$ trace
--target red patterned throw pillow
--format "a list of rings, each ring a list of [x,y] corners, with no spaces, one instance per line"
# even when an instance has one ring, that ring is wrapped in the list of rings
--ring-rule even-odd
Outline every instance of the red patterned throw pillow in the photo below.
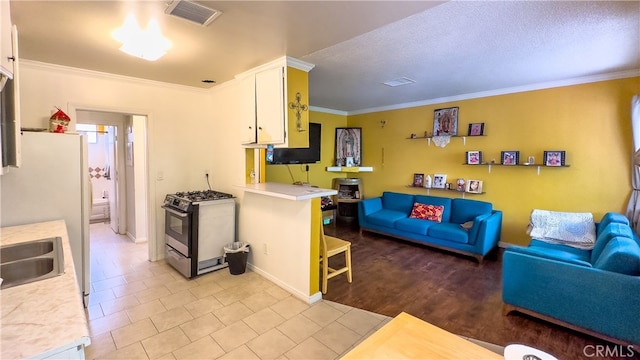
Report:
[[[413,218],[429,220],[437,222],[441,222],[444,209],[444,205],[431,205],[419,203],[415,202],[410,217]]]

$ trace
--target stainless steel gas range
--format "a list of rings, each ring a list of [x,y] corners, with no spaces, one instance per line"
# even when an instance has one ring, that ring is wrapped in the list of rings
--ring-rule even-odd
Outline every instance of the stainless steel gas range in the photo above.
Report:
[[[163,206],[165,210],[165,227],[166,261],[188,279],[212,271],[227,267],[224,256],[224,246],[235,241],[235,202],[233,195],[213,190],[182,192],[166,195]]]

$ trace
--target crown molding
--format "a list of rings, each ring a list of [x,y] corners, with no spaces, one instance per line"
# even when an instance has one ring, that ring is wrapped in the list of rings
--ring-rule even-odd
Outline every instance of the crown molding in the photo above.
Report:
[[[319,112],[337,115],[346,116],[348,115],[348,112],[344,111],[326,108],[319,107],[313,106],[309,106],[309,111]]]
[[[202,93],[207,93],[210,88],[202,88],[176,84],[157,81],[103,72],[49,63],[20,58],[20,68],[29,68],[68,74],[73,75],[85,76],[110,80],[116,80],[135,84],[168,88],[176,90],[184,90]]]
[[[248,76],[253,75],[264,70],[265,70],[280,66],[287,66],[295,68],[303,71],[308,72],[315,67],[315,65],[292,57],[287,56],[283,56],[238,74],[233,77],[236,79],[244,78]]]
[[[562,87],[578,85],[590,83],[636,77],[640,76],[640,69],[630,70],[568,79],[527,85],[500,89],[438,98],[380,107],[370,108],[353,111],[347,111],[347,116],[394,110],[458,101],[487,97],[518,93],[523,92],[539,90]]]
[[[308,72],[313,69],[315,65],[295,58],[287,56],[286,59],[287,66],[289,66],[303,71]]]

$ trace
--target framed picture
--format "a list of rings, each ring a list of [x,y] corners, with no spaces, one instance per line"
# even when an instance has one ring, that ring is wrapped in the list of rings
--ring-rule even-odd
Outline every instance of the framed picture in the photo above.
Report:
[[[434,174],[433,187],[434,188],[436,188],[445,189],[447,176],[446,174]]]
[[[434,127],[433,136],[452,136],[457,135],[458,113],[459,107],[453,107],[449,108],[436,109],[434,112]]]
[[[466,164],[472,164],[470,165],[481,164],[482,162],[482,152],[480,151],[469,151],[467,152],[466,153]]]
[[[362,162],[362,146],[361,142],[362,134],[362,129],[358,127],[351,127],[347,128],[336,128],[336,138],[335,142],[336,150],[336,166],[347,166],[347,164],[357,167],[361,166]]]
[[[519,151],[502,151],[501,154],[501,164],[504,165],[518,165],[519,163]]]
[[[554,150],[552,151],[544,151],[544,165],[547,166],[565,166],[565,158],[566,152],[564,151],[558,151]]]
[[[469,125],[468,132],[468,136],[480,136],[484,135],[484,123],[472,123],[470,124]]]
[[[423,187],[424,185],[424,174],[421,174],[415,173],[413,177],[413,184],[411,184],[415,187]]]
[[[466,183],[466,192],[471,193],[482,193],[482,191],[483,181],[477,180],[468,180]]]

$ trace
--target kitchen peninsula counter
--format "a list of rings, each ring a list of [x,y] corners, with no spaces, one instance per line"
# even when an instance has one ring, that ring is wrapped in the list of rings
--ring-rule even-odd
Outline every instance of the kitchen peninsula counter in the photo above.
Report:
[[[53,237],[62,237],[64,260],[64,274],[51,278],[8,288],[2,290],[1,315],[0,319],[1,333],[0,337],[1,347],[0,358],[5,359],[43,358],[51,357],[68,358],[79,358],[84,347],[90,345],[90,336],[78,285],[65,222],[62,220],[25,225],[0,228],[0,245],[6,245]]]
[[[331,189],[325,189],[302,185],[293,185],[277,183],[259,183],[257,184],[249,184],[240,187],[246,192],[250,192],[267,196],[270,196],[284,199],[297,201],[333,195],[337,194],[337,190]]]
[[[239,204],[239,240],[249,243],[251,247],[248,262],[249,268],[276,283],[297,297],[309,303],[316,302],[322,298],[319,288],[319,254],[321,217],[321,197],[337,194],[337,190],[276,183],[262,183],[239,186],[245,192]]]

